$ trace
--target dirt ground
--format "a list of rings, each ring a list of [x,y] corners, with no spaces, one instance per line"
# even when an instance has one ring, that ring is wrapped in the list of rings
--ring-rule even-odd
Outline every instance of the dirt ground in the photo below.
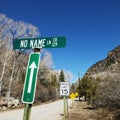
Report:
[[[112,111],[105,109],[94,109],[89,105],[85,102],[78,101],[74,101],[73,104],[69,109],[69,115],[67,120],[120,120],[120,113],[119,109],[117,113],[117,111]]]

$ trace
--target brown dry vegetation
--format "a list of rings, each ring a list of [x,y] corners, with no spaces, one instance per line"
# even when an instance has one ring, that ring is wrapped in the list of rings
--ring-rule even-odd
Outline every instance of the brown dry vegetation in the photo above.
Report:
[[[74,101],[73,106],[71,109],[70,107],[69,116],[68,120],[120,120],[120,111],[118,110],[109,110],[104,108],[94,109],[89,105],[85,102]]]

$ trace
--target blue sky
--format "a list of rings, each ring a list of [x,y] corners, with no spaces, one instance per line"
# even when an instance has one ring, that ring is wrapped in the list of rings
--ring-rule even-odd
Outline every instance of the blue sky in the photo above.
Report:
[[[48,49],[51,53],[53,57],[54,63],[54,68],[57,69],[64,69],[72,72],[73,73],[73,77],[72,82],[77,80],[79,71],[81,76],[82,75],[86,72],[88,68],[100,60],[104,59],[107,55],[108,52],[120,44],[120,1],[118,0],[19,0],[21,1],[13,0],[1,0],[0,3],[0,13],[6,14],[8,17],[18,21],[22,20],[22,21],[30,23],[38,27],[41,34],[41,37],[54,36],[66,36],[67,40],[67,44],[65,48],[49,49]]]

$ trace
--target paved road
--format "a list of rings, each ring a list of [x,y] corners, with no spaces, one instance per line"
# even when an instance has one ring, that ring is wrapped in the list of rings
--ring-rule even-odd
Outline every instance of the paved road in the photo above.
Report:
[[[63,100],[58,101],[54,102],[51,103],[38,106],[32,107],[31,115],[30,119],[31,118],[30,120],[62,120],[62,118],[61,114],[63,114]],[[15,110],[3,112],[0,113],[0,120],[23,120],[23,114],[24,110],[22,109],[18,109],[20,110]],[[69,107],[71,104],[71,100],[68,101]]]

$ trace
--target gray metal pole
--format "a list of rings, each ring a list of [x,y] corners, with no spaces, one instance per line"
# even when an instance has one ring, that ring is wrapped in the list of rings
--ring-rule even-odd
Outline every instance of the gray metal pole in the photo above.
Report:
[[[66,96],[64,96],[64,120],[66,120]]]
[[[30,120],[30,116],[31,112],[32,104],[25,104],[24,114],[23,119],[24,120]]]

